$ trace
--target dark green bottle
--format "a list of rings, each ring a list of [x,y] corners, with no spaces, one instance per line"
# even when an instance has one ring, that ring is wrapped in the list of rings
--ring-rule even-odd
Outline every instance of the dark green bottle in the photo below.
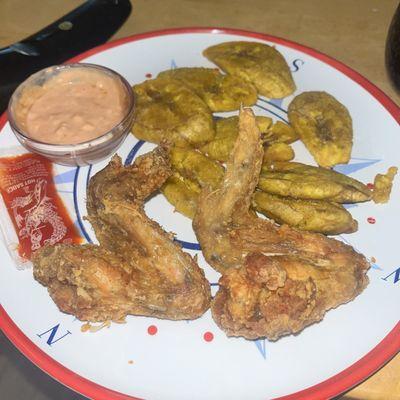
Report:
[[[400,4],[397,8],[392,20],[388,33],[386,43],[386,51],[385,56],[386,68],[390,79],[396,90],[400,92]]]

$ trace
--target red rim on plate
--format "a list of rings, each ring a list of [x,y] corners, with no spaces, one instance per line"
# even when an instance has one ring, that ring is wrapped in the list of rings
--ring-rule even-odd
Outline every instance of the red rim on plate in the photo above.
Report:
[[[208,27],[209,28],[183,28],[167,29],[134,35],[101,45],[73,58],[68,62],[78,62],[90,56],[119,45],[148,38],[175,34],[196,33],[229,34],[265,40],[301,51],[333,67],[347,76],[364,88],[387,110],[400,125],[400,109],[386,94],[364,77],[346,65],[324,54],[313,49],[288,40],[265,34],[233,29]],[[298,392],[275,399],[276,400],[322,400],[336,396],[360,383],[374,373],[400,351],[400,322],[398,322],[382,341],[368,353],[355,363],[341,372],[318,384]],[[33,343],[17,326],[8,315],[4,308],[0,304],[0,328],[13,344],[30,360],[40,368],[58,381],[81,394],[96,400],[131,400],[138,399],[109,389],[90,381],[68,369],[52,358]],[[8,120],[5,112],[0,118],[0,130]]]

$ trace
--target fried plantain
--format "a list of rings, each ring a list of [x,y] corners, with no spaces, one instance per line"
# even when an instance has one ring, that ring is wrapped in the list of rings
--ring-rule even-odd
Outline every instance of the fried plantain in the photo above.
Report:
[[[201,151],[211,158],[218,161],[223,162],[227,161],[232,150],[235,140],[235,136],[231,137],[217,138],[213,140],[201,147]],[[218,133],[218,127],[217,130]]]
[[[220,183],[224,173],[224,168],[217,162],[207,157],[199,151],[186,148],[179,148],[175,147],[170,150],[170,159],[172,170],[179,172],[184,177],[195,181],[202,187],[207,186],[214,187]]]
[[[192,219],[196,209],[197,203],[197,199],[202,187],[208,186],[212,188],[217,186],[220,182],[224,173],[224,168],[217,162],[213,160],[196,150],[185,148],[172,148],[170,151],[170,161],[173,171],[173,175],[167,179],[161,190],[167,199],[175,208],[175,210]]]
[[[253,205],[255,209],[280,223],[285,223],[303,230],[313,231],[328,234],[350,233],[357,229],[357,224],[343,207],[337,204],[325,201],[311,200],[298,200],[269,194],[262,192],[256,192],[253,199]],[[168,201],[174,206],[177,211],[190,218],[194,217],[201,188],[207,186],[212,189],[219,186],[225,169],[217,162],[210,159],[196,150],[179,148],[173,148],[170,152],[170,158],[171,166],[175,173],[168,179],[161,189]],[[264,166],[264,170],[272,167]]]
[[[344,163],[348,163],[351,154],[353,134],[351,117],[346,107],[339,102],[331,95],[325,92],[305,92],[295,97],[288,107],[288,115],[290,123],[296,131],[305,145],[319,165],[323,167],[331,167],[337,164]]]
[[[386,174],[377,174],[374,180],[374,188],[372,192],[372,198],[375,203],[386,203],[390,200],[390,195],[394,178],[398,171],[397,167],[390,167]]]
[[[287,143],[277,142],[265,147],[263,159],[263,163],[269,163],[277,161],[289,161],[293,159],[295,155],[294,151]]]
[[[225,72],[230,74],[239,76],[249,81],[254,84],[261,95],[271,98],[283,98],[293,93],[296,88],[289,67],[281,53],[273,47],[263,43],[239,41],[233,42],[226,42],[215,45],[208,48],[203,52],[204,56],[217,65]]]
[[[169,177],[162,187],[161,190],[168,201],[170,203],[174,206],[176,211],[191,219],[193,219],[196,210],[198,198],[201,189],[200,185],[193,180],[184,177],[177,172],[174,172],[172,176]]]
[[[164,139],[179,146],[200,145],[212,139],[215,134],[214,122],[210,110],[200,97],[178,80],[170,78],[157,78],[152,80],[148,80],[140,84],[133,87],[136,97],[136,110],[135,121],[132,128],[132,132],[137,138],[155,143],[161,143]]]
[[[272,125],[268,131],[268,133],[263,135],[264,143],[270,143],[281,142],[289,144],[294,142],[299,139],[299,137],[295,130],[289,125],[281,121],[277,121]]]
[[[211,158],[223,162],[227,161],[232,150],[233,146],[238,134],[238,117],[236,116],[226,118],[222,118],[216,121],[216,134],[213,140],[201,147],[201,151],[209,156]],[[271,136],[269,132],[272,124],[272,119],[267,117],[257,116],[256,119],[257,124],[261,132],[267,136]]]
[[[268,164],[263,165],[258,185],[260,189],[268,193],[296,198],[315,200],[327,200],[339,203],[351,203],[367,201],[371,199],[371,192],[366,185],[354,179],[329,169],[311,166],[295,162],[274,162],[272,165]]]
[[[249,82],[237,76],[221,74],[218,69],[212,68],[202,68],[197,67],[193,68],[179,68],[161,72],[158,76],[164,78],[171,78],[180,80],[198,95],[207,105],[213,112],[220,112],[237,110],[242,106],[249,106],[254,105],[257,101],[257,92],[255,87]]]
[[[218,139],[222,138],[231,137],[237,138],[238,132],[239,116],[233,116],[226,118],[221,118],[216,121],[216,134],[215,138]],[[256,122],[258,127],[264,136],[272,130],[272,124],[273,122],[271,118],[263,116],[256,116]]]
[[[274,220],[280,224],[285,224],[302,230],[322,233],[330,235],[355,232],[358,227],[357,221],[354,220],[349,212],[342,206],[336,203],[318,200],[307,200],[288,198],[259,191],[256,191],[253,197],[253,207],[259,212]]]

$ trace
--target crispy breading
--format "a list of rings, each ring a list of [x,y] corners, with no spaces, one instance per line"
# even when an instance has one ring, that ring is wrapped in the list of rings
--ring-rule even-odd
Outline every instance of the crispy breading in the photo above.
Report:
[[[144,201],[161,186],[171,173],[166,150],[162,148],[158,148],[152,152],[138,158],[132,166],[123,167],[119,157],[114,157],[108,166],[99,172],[90,180],[87,205],[89,218],[101,246],[91,245],[80,246],[60,244],[43,248],[36,252],[33,258],[35,279],[47,286],[51,296],[61,311],[75,315],[78,319],[94,322],[109,320],[120,321],[128,314],[150,316],[175,320],[198,318],[208,309],[210,300],[210,287],[202,271],[190,255],[183,252],[178,244],[172,240],[172,235],[164,232],[158,224],[147,217],[143,208]]]
[[[274,195],[260,191],[256,191],[253,198],[253,205],[256,210],[280,224],[285,224],[306,231],[317,232],[329,235],[334,235],[344,233],[351,233],[356,231],[358,227],[357,222],[353,219],[351,214],[341,205],[336,203],[318,200],[306,200],[296,199]]]
[[[249,106],[254,105],[257,101],[257,92],[255,87],[249,82],[237,76],[221,74],[218,69],[212,68],[207,68],[193,67],[191,68],[177,68],[161,72],[157,77],[177,79],[181,81],[196,93],[207,105],[213,112],[233,111],[238,109],[242,106]]]
[[[228,162],[224,178],[217,189],[202,188],[193,226],[205,258],[210,265],[223,274],[219,282],[220,288],[212,302],[212,315],[217,324],[230,336],[242,336],[249,339],[265,337],[273,341],[284,335],[298,332],[308,325],[321,320],[328,310],[353,299],[364,289],[368,282],[366,274],[369,265],[365,258],[348,245],[320,234],[299,231],[284,225],[280,227],[268,220],[258,218],[249,212],[252,195],[256,186],[261,168],[263,152],[261,137],[251,109],[241,110],[239,133],[232,155]]]
[[[390,167],[386,174],[377,174],[374,180],[374,188],[372,192],[372,198],[375,203],[386,203],[389,201],[393,183],[394,177],[396,176],[398,169],[397,167]]]
[[[136,98],[136,109],[134,123],[132,128],[132,132],[137,138],[155,143],[160,143],[165,140],[176,145],[183,146],[200,145],[210,140],[214,137],[215,133],[214,123],[211,112],[202,99],[180,81],[170,78],[155,78],[157,79],[148,80],[133,87]]]
[[[260,189],[266,192],[277,195],[303,199],[318,200],[327,200],[339,203],[353,203],[367,201],[371,199],[371,192],[366,185],[352,178],[331,170],[319,167],[311,166],[296,162],[275,162],[272,164],[264,164],[261,173],[258,185]]]
[[[304,92],[294,98],[290,104],[288,110],[288,115],[290,123],[298,134],[318,164],[323,167],[331,167],[337,164],[348,163],[351,154],[353,139],[352,119],[346,107],[328,93],[315,91],[313,92]]]
[[[203,51],[203,55],[222,69],[226,73],[239,76],[254,84],[261,95],[271,98],[282,98],[288,96],[294,92],[296,88],[288,65],[281,53],[276,48],[263,43],[239,41],[221,43],[210,47]]]

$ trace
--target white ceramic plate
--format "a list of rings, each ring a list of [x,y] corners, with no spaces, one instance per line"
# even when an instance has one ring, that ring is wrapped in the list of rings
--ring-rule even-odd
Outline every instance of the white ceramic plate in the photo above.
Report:
[[[390,202],[386,205],[360,204],[351,208],[352,215],[359,221],[359,232],[341,238],[374,261],[368,274],[371,282],[364,292],[352,302],[329,312],[321,323],[312,325],[296,336],[285,337],[274,343],[265,340],[249,341],[239,338],[229,338],[214,324],[209,311],[199,320],[176,322],[130,316],[124,325],[115,324],[94,334],[81,332],[81,322],[59,311],[44,288],[34,280],[30,269],[17,271],[4,246],[0,245],[0,327],[23,353],[41,368],[61,382],[81,393],[95,399],[216,399],[325,399],[338,394],[365,379],[400,349],[399,305],[400,301],[400,270],[398,260],[398,231],[400,216],[399,185],[396,179]],[[103,65],[118,71],[134,85],[171,67],[214,66],[202,56],[202,50],[217,43],[234,40],[253,40],[275,45],[290,65],[298,88],[296,94],[308,90],[323,90],[332,94],[349,109],[354,125],[354,146],[350,163],[336,169],[366,183],[372,182],[375,175],[386,171],[389,166],[398,166],[400,143],[399,127],[400,111],[382,92],[350,68],[316,51],[282,39],[249,32],[203,28],[171,30],[134,36],[96,48],[75,59]],[[84,221],[86,184],[88,178],[107,164],[107,160],[90,168],[59,168],[56,180],[59,189],[87,240],[95,240],[91,226]],[[199,261],[215,291],[219,275],[204,263],[189,220],[179,214],[159,195],[146,205],[147,213],[170,231],[176,232],[188,252],[199,255]],[[281,101],[260,99],[254,109],[257,114],[271,116],[276,120],[285,120],[291,96]],[[153,147],[149,144],[140,142],[130,135],[118,152],[127,163]],[[4,114],[1,120],[0,147],[16,144]],[[314,162],[303,146],[297,142],[295,149],[297,159],[309,163]]]

